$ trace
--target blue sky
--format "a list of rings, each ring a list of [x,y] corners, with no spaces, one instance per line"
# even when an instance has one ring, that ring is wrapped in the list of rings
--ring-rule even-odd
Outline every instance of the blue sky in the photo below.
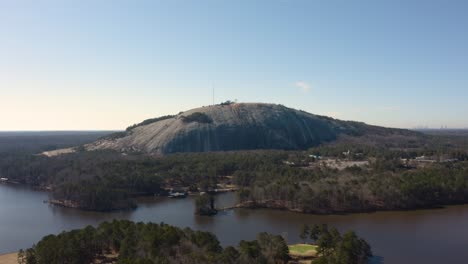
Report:
[[[5,0],[0,3],[0,130],[21,130],[120,129],[144,119],[211,104],[212,100],[211,89],[215,86],[217,102],[236,99],[243,102],[270,102],[346,120],[356,120],[378,125],[411,128],[418,126],[441,127],[468,127],[468,38],[468,1],[285,1],[187,1],[93,1],[40,1]]]

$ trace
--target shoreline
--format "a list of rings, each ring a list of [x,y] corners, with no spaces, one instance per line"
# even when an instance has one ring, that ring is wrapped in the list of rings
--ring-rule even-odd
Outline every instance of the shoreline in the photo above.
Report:
[[[336,210],[326,211],[328,210],[320,211],[305,211],[298,208],[291,208],[282,204],[278,204],[276,200],[273,200],[265,202],[251,201],[246,201],[238,203],[236,205],[220,209],[222,210],[245,209],[254,210],[259,209],[263,209],[279,211],[285,211],[299,214],[308,215],[332,216],[337,215],[343,215],[366,214],[388,212],[414,212],[428,210],[435,210],[444,209],[448,207],[457,206],[462,206],[467,205],[468,207],[468,202],[464,202],[447,204],[442,204],[430,206],[411,208],[373,208],[362,210]]]
[[[383,212],[409,212],[444,209],[448,207],[468,205],[468,201],[460,201],[449,203],[436,204],[431,206],[426,206],[411,208],[370,208],[355,210],[351,209],[345,210],[332,210],[306,211],[296,208],[292,208],[286,205],[286,202],[281,200],[265,200],[261,201],[245,200],[247,201],[237,202],[234,205],[216,208],[219,211],[225,211],[239,209],[250,209],[248,210],[265,209],[279,211],[284,211],[307,215],[342,215],[365,214]],[[137,207],[119,207],[106,210],[96,210],[84,208],[77,205],[75,201],[58,199],[48,199],[41,202],[59,207],[85,211],[98,212],[113,212],[134,210]],[[20,186],[47,193],[51,191],[49,189],[9,181],[11,182],[1,182],[0,185]],[[223,194],[237,191],[236,187],[235,188],[222,189],[214,194]],[[155,195],[147,194],[145,195],[139,195],[131,198],[137,200],[143,198],[153,197]],[[199,193],[189,191],[188,196],[197,196]],[[164,195],[159,196],[160,197],[168,197]]]

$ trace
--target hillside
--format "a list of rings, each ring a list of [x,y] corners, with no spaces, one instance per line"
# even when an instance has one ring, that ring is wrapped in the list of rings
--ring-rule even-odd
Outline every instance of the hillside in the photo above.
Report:
[[[306,149],[327,142],[333,141],[344,135],[351,136],[376,135],[386,136],[391,135],[416,135],[417,133],[406,130],[392,129],[367,125],[363,123],[337,120],[329,117],[314,115],[306,112],[285,107],[281,105],[254,103],[234,103],[225,105],[219,105],[197,108],[176,115],[146,120],[130,127],[124,132],[117,133],[85,146],[86,150],[95,150],[110,149],[125,152],[136,152],[158,154],[164,154],[180,152],[198,152],[267,149],[297,150]]]

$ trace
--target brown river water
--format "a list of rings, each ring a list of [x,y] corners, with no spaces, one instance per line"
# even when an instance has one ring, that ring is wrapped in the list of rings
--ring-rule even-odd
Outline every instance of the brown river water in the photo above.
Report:
[[[0,184],[0,254],[10,252],[29,247],[47,234],[56,234],[64,231],[115,219],[126,219],[134,221],[165,223],[181,227],[185,227],[212,232],[217,235],[222,245],[236,245],[241,239],[250,240],[255,238],[256,234],[263,231],[283,235],[289,243],[299,242],[298,231],[302,224],[326,223],[335,226],[341,231],[354,230],[370,243],[376,257],[372,262],[389,264],[396,263],[468,263],[468,205],[448,207],[441,209],[395,212],[383,212],[359,214],[318,216],[264,209],[239,209],[223,212],[213,217],[197,216],[193,214],[194,208],[192,198],[181,199],[155,198],[147,198],[139,200],[139,207],[134,211],[103,213],[89,212],[51,206],[42,202],[48,199],[48,193],[35,191],[25,187]],[[235,193],[217,195],[217,206],[221,207],[231,205],[235,202]]]

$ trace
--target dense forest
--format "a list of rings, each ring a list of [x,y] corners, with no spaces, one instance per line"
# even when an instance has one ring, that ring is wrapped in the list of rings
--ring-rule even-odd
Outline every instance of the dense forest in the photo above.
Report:
[[[96,228],[89,226],[83,229],[64,232],[58,235],[48,235],[31,248],[19,252],[18,259],[20,264],[72,264],[95,263],[144,264],[188,263],[251,264],[277,264],[286,263],[290,260],[288,246],[283,237],[266,233],[259,233],[255,241],[240,241],[237,247],[222,247],[215,235],[207,232],[195,231],[188,228],[183,229],[165,224],[141,223],[114,220],[113,222],[104,222]],[[334,228],[324,225],[320,226],[312,226],[305,234],[318,245],[318,254],[314,263],[343,264],[365,264],[372,255],[370,246],[352,231],[342,235]]]
[[[423,208],[452,204],[465,203],[468,198],[468,161],[440,164],[434,164],[429,167],[418,169],[406,168],[399,159],[391,159],[379,158],[364,167],[353,166],[340,171],[334,168],[318,167],[307,171],[299,169],[286,169],[275,178],[265,172],[237,173],[237,182],[242,188],[239,192],[240,203],[247,207],[265,207],[291,210],[310,213],[326,213],[359,212],[378,210],[412,209]]]
[[[261,152],[244,152],[197,154],[178,154],[162,157],[153,157],[142,155],[124,156],[119,153],[110,151],[94,151],[69,154],[51,158],[39,155],[0,153],[0,176],[16,182],[51,190],[54,199],[75,201],[77,208],[103,211],[133,206],[129,198],[142,195],[164,194],[163,186],[170,186],[174,187],[189,186],[193,189],[199,188],[205,190],[215,186],[220,176],[233,175],[236,171],[247,170],[253,170],[263,164],[270,166],[281,163],[282,158],[286,158],[288,154],[273,151]]]
[[[129,155],[111,151],[85,151],[53,157],[14,152],[0,152],[0,175],[13,181],[45,189],[51,189],[52,199],[68,201],[76,208],[104,211],[116,209],[133,208],[132,198],[141,195],[165,194],[164,187],[185,187],[194,191],[204,191],[215,188],[227,175],[238,186],[239,206],[248,207],[267,207],[311,213],[329,213],[360,212],[378,210],[413,209],[464,203],[468,202],[468,143],[466,134],[448,135],[427,136],[424,142],[385,142],[367,139],[360,142],[345,138],[337,142],[302,151],[277,151],[273,150],[175,154],[163,156]],[[431,157],[431,162],[414,165],[418,156]],[[351,165],[358,161],[365,162],[358,165]]]
[[[371,139],[359,142],[345,140],[311,149],[307,152],[313,154],[313,164],[322,164],[322,166],[308,166],[310,157],[300,153],[289,153],[289,167],[283,167],[281,172],[273,176],[267,172],[256,171],[248,172],[237,172],[236,183],[243,188],[238,192],[241,204],[246,207],[267,207],[311,213],[328,213],[361,212],[379,210],[415,209],[463,203],[468,201],[468,138],[465,134],[459,137],[436,136],[425,142],[408,142],[404,145],[395,146],[398,141],[377,144]],[[329,157],[339,165],[351,161],[367,161],[363,166],[352,165],[339,169],[314,157]],[[417,157],[428,157],[429,162],[417,164]]]
[[[76,146],[94,141],[113,132],[114,131],[60,131],[38,132],[28,132],[0,132],[0,153],[13,153],[34,154],[46,151]]]

